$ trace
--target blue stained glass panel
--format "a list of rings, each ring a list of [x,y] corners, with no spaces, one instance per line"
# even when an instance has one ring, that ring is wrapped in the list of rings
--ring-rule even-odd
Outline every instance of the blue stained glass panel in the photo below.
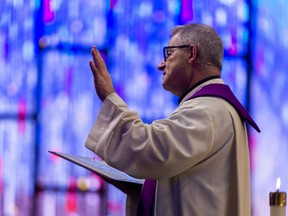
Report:
[[[234,56],[245,55],[247,51],[249,10],[246,0],[229,1],[225,0],[207,1],[172,0],[168,1],[130,1],[126,0],[110,1],[110,8],[108,8],[109,1],[60,1],[46,0],[40,1],[24,0],[22,1],[6,1],[1,3],[0,16],[0,66],[1,70],[0,83],[0,112],[2,116],[12,114],[16,120],[3,120],[0,126],[0,133],[3,140],[1,150],[1,208],[7,215],[16,215],[17,211],[24,215],[30,215],[34,181],[27,183],[25,179],[33,179],[34,164],[34,124],[25,118],[30,114],[35,115],[36,101],[35,91],[38,80],[42,83],[39,94],[41,98],[39,118],[40,124],[38,186],[47,191],[39,194],[39,214],[49,215],[76,214],[80,212],[89,214],[87,209],[94,208],[98,215],[99,197],[95,192],[89,195],[60,193],[48,191],[53,187],[64,190],[76,185],[77,190],[97,191],[102,188],[103,181],[85,170],[59,158],[54,157],[47,152],[53,150],[94,157],[92,153],[84,147],[85,139],[96,117],[100,104],[94,91],[93,78],[88,65],[90,58],[90,50],[79,53],[69,53],[70,46],[82,51],[94,44],[101,48],[107,49],[107,64],[115,84],[116,90],[130,106],[138,112],[145,122],[164,117],[170,114],[177,104],[177,98],[162,89],[161,82],[161,72],[157,72],[157,66],[162,59],[162,47],[167,45],[171,28],[179,23],[196,22],[203,22],[214,26],[224,40],[226,55]],[[225,59],[223,66],[223,78],[231,87],[241,101],[245,101],[246,67],[245,60],[240,59]],[[108,207],[110,214],[124,214],[124,195],[110,187],[108,194]],[[49,48],[35,55],[34,26],[34,10],[42,5],[43,34],[39,42],[40,48]],[[284,124],[287,120],[287,107],[278,102],[284,94],[280,84],[272,95],[267,94],[281,109]],[[280,74],[270,76],[270,71],[259,70],[264,76],[259,83],[267,85],[265,79],[285,82],[284,69],[279,68]],[[12,167],[22,168],[17,174],[24,177],[20,180],[9,181],[8,168],[15,169]],[[270,52],[263,54],[259,44],[258,55],[268,61],[271,57]],[[19,160],[9,167],[4,167],[11,158]],[[52,47],[61,48],[63,52],[49,49]],[[39,72],[35,62],[40,57]],[[19,150],[28,154],[19,155]],[[25,143],[20,147],[14,143]],[[268,23],[261,21],[261,27]],[[283,27],[283,36],[287,33]],[[267,37],[272,35],[265,32]]]
[[[93,153],[84,147],[85,142],[90,129],[96,119],[97,113],[101,104],[94,89],[93,75],[90,70],[89,64],[90,56],[90,50],[86,52],[74,54],[68,52],[66,53],[51,50],[43,53],[43,73],[41,78],[42,82],[41,108],[40,115],[40,141],[41,145],[40,152],[40,168],[38,176],[40,185],[50,185],[65,187],[71,177],[78,178],[87,174],[87,171],[61,159],[59,161],[54,159],[48,152],[50,150],[84,156],[93,157]]]
[[[288,78],[287,74],[288,64],[286,58],[288,50],[288,24],[287,22],[288,16],[286,11],[288,10],[287,1],[283,0],[272,1],[266,0],[261,1],[253,0],[253,11],[255,14],[253,21],[253,37],[252,43],[253,73],[251,85],[251,110],[254,118],[262,130],[261,134],[253,133],[253,158],[252,163],[253,167],[252,184],[253,188],[252,199],[252,208],[255,215],[259,215],[268,216],[270,211],[269,202],[269,193],[276,191],[276,181],[279,176],[281,180],[280,191],[288,192],[288,174],[285,167],[287,163],[288,145],[288,99],[287,95],[288,87]],[[286,208],[286,214],[288,213]]]
[[[1,70],[0,83],[0,113],[7,114],[22,112],[30,114],[35,110],[36,99],[35,92],[37,81],[37,71],[35,61],[34,44],[33,38],[34,22],[33,18],[34,8],[34,1],[24,0],[26,1],[9,1],[1,2],[0,17],[0,66]]]
[[[80,46],[86,46],[90,47],[95,43],[99,48],[105,46],[108,41],[107,23],[108,3],[104,0],[93,1],[87,0],[60,1],[44,0],[43,3],[43,14],[44,34],[40,41],[41,46],[56,46],[59,44],[72,44]]]
[[[250,13],[249,8],[249,4],[247,0],[234,0],[236,1],[218,0],[214,1],[208,0],[204,0],[200,1],[192,1],[192,14],[189,20],[182,17],[182,22],[186,23],[190,22],[197,23],[204,23],[214,27],[217,31],[223,40],[226,54],[234,56],[242,56],[248,53],[249,27],[249,19]],[[191,4],[190,1],[182,0],[182,4]],[[190,9],[183,6],[183,12]]]
[[[24,216],[30,216],[32,211],[32,203],[34,192],[34,170],[35,136],[34,130],[35,124],[28,120],[21,120],[17,121],[11,120],[2,120],[0,123],[0,188],[1,194],[0,199],[1,215],[17,215],[19,211]]]
[[[223,64],[222,77],[225,83],[229,85],[231,89],[240,102],[245,106],[247,106],[247,95],[248,91],[247,86],[247,64],[246,60],[245,60],[241,58],[224,58]]]
[[[176,23],[179,12],[180,5],[178,1],[147,1],[131,3],[130,1],[118,1],[113,10],[113,25],[111,29],[112,40],[115,43],[111,44],[111,51],[108,51],[108,66],[114,82],[116,90],[129,106],[131,109],[136,110],[145,122],[150,122],[155,119],[164,117],[169,115],[176,105],[174,96],[167,92],[163,91],[162,86],[162,73],[157,71],[157,66],[163,60],[162,51],[162,47],[167,45],[171,29]],[[132,16],[127,16],[128,13]]]

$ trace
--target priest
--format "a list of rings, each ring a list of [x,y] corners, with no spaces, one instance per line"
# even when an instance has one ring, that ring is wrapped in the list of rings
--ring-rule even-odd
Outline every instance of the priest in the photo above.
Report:
[[[221,78],[223,54],[223,42],[214,29],[209,26],[201,24],[188,24],[175,27],[172,31],[168,46],[163,48],[163,58],[158,67],[162,74],[162,85],[164,89],[179,97],[179,105],[167,118],[155,120],[150,124],[144,123],[136,112],[132,111],[115,91],[104,61],[96,47],[92,47],[92,59],[89,64],[93,74],[96,93],[103,103],[96,121],[89,134],[85,146],[98,155],[110,165],[136,178],[145,179],[143,187],[136,187],[119,182],[114,185],[127,194],[127,215],[182,216],[251,216],[250,197],[250,174],[249,149],[247,135],[247,123],[260,133],[257,125]]]

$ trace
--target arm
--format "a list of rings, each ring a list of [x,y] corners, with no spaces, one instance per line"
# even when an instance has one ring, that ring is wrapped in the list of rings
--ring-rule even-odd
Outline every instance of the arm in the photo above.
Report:
[[[155,121],[151,124],[145,124],[135,112],[129,110],[127,106],[116,93],[109,95],[105,100],[99,113],[96,123],[90,132],[86,143],[86,147],[95,152],[110,165],[127,173],[135,177],[147,179],[148,178],[155,179],[168,178],[176,175],[191,167],[205,158],[212,149],[214,133],[213,121],[207,113],[206,108],[197,104],[199,100],[195,100],[192,104],[187,104],[175,110],[169,118]]]

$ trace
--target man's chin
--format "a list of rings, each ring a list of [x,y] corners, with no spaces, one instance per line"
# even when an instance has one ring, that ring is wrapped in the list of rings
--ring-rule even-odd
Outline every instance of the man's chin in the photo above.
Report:
[[[167,83],[166,85],[164,81],[162,84],[163,89],[167,91],[170,91],[168,85],[167,87]]]
[[[168,85],[165,85],[165,83],[162,83],[162,86],[164,90],[169,92],[176,96],[179,96],[175,90],[174,92],[175,88],[173,91],[173,87],[172,89],[170,85],[170,89]]]

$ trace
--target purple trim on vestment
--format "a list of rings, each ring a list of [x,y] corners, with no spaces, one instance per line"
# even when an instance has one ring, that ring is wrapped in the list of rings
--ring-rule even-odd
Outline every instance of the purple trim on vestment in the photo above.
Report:
[[[141,194],[137,211],[137,216],[149,216],[154,214],[152,213],[154,200],[156,185],[156,181],[154,180],[147,180],[149,179],[145,180]]]
[[[227,101],[228,102],[235,108],[242,120],[246,120],[257,132],[261,132],[261,131],[258,126],[251,117],[242,105],[235,96],[228,85],[222,84],[210,84],[205,86],[198,91],[187,100],[189,100],[197,97],[210,96],[219,97]]]

